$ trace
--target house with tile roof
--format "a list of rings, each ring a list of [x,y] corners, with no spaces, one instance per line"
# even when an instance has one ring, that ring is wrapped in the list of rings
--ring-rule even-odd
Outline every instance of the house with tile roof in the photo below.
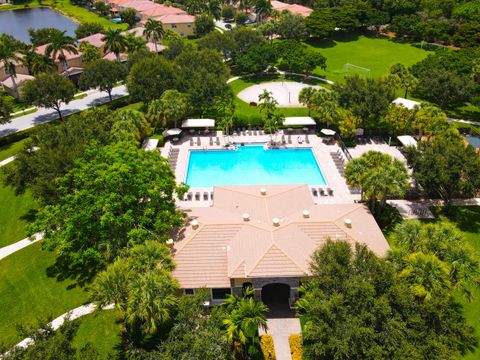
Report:
[[[378,255],[384,256],[390,247],[372,215],[364,204],[346,204],[316,205],[307,185],[270,185],[266,186],[252,186],[214,187],[214,206],[186,209],[189,221],[183,232],[183,238],[175,242],[173,246],[176,268],[173,273],[185,294],[194,294],[197,288],[210,288],[212,304],[219,303],[229,294],[241,295],[244,288],[249,285],[254,288],[256,299],[263,301],[274,294],[283,302],[292,306],[298,297],[298,288],[303,280],[311,274],[309,266],[312,253],[328,239],[337,240],[345,240],[352,244],[359,243],[365,244]]]
[[[275,10],[279,12],[288,11],[292,14],[294,15],[298,14],[304,17],[308,17],[313,11],[313,9],[297,4],[290,4],[284,3],[280,1],[274,0],[272,0],[271,3],[273,10]]]

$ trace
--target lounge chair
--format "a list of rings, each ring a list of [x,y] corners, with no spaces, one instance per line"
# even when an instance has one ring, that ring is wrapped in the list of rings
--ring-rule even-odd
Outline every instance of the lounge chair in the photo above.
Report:
[[[218,137],[216,137],[216,145],[218,145],[219,147],[220,143],[220,138]]]
[[[203,195],[203,199],[204,201],[208,201],[209,197],[208,192],[204,192]]]
[[[200,200],[200,192],[196,192],[195,195],[195,200],[198,201]]]
[[[320,195],[322,196],[326,196],[325,192],[323,188],[319,188]]]
[[[212,192],[210,192],[210,197],[213,202],[214,194],[213,192]]]
[[[305,135],[305,141],[307,144],[311,144],[310,143],[308,135]]]
[[[333,189],[329,188],[327,188],[327,191],[329,196],[333,196]]]
[[[209,137],[209,145],[212,146],[213,146],[213,138],[211,137]]]
[[[315,197],[318,197],[318,191],[314,188],[312,188],[311,191],[312,191],[312,195]]]
[[[292,144],[292,141],[290,133],[288,136],[288,144]]]
[[[194,146],[194,142],[193,138],[190,138],[190,146],[194,147],[192,146]]]
[[[191,192],[187,193],[187,201],[191,201],[193,196]]]

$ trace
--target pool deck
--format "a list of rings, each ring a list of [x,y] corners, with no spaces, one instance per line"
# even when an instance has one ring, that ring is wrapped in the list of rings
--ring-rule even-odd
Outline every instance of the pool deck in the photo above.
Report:
[[[330,153],[335,152],[341,152],[340,148],[337,144],[328,145],[323,142],[324,138],[319,137],[312,133],[308,134],[309,143],[305,142],[305,134],[292,134],[290,138],[292,143],[288,143],[288,135],[286,132],[285,137],[287,141],[286,148],[311,148],[326,180],[327,185],[309,186],[312,188],[322,188],[325,190],[330,187],[333,191],[333,196],[315,196],[311,194],[316,204],[324,204],[352,203],[361,197],[357,194],[352,194],[348,188],[344,179],[337,169]],[[193,139],[194,145],[191,145],[192,135],[185,136],[178,142],[173,144],[168,141],[161,150],[161,155],[167,158],[171,148],[178,149],[178,155],[175,168],[175,175],[178,183],[184,182],[187,174],[189,150],[225,150],[225,143],[265,143],[270,141],[270,135],[254,133],[224,137],[222,132],[218,131],[205,135],[193,135]],[[193,194],[193,199],[189,201],[178,200],[179,207],[206,207],[211,206],[213,202],[211,196],[212,188],[190,188],[189,192]],[[281,139],[283,132],[279,132],[275,138],[278,143]],[[220,141],[220,145],[215,145],[217,135]],[[200,200],[195,200],[195,194],[200,194]],[[204,199],[204,193],[207,193],[208,199]],[[198,138],[200,138],[200,145],[197,145]],[[213,141],[213,146],[210,142],[211,137]]]

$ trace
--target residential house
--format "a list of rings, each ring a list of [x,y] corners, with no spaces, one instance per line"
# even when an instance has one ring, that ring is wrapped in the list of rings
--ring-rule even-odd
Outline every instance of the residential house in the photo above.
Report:
[[[313,9],[297,4],[290,4],[284,3],[280,1],[274,0],[272,0],[271,3],[273,10],[275,10],[281,13],[282,12],[286,10],[290,12],[290,13],[294,15],[298,14],[304,17],[308,17],[313,11]]]

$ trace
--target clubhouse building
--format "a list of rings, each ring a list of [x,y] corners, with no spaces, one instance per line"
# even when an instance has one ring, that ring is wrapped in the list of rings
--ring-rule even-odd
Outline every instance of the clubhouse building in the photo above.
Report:
[[[312,253],[328,239],[348,241],[352,246],[356,243],[365,244],[379,256],[385,255],[389,246],[375,220],[365,205],[356,203],[316,205],[308,185],[265,185],[261,186],[214,186],[212,206],[184,208],[189,220],[180,238],[173,244],[176,267],[173,273],[186,295],[193,295],[197,289],[208,288],[211,292],[211,304],[221,303],[228,293],[241,295],[243,288],[250,286],[254,288],[254,297],[270,305],[274,303],[292,307],[298,296],[298,288],[303,280],[311,274],[309,266]]]

